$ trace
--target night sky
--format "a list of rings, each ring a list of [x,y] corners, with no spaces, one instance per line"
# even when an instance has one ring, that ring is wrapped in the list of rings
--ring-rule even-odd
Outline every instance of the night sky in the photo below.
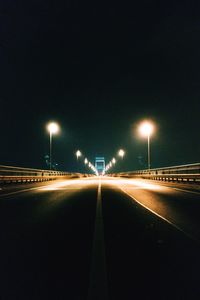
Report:
[[[48,133],[45,126],[50,119],[59,122],[62,131],[53,140],[54,159],[61,170],[72,171],[84,171],[81,163],[77,164],[74,153],[78,148],[93,162],[95,155],[102,155],[109,161],[121,147],[126,150],[126,156],[115,170],[119,171],[145,168],[147,147],[146,140],[137,135],[135,128],[139,121],[145,118],[151,118],[157,125],[157,129],[152,139],[152,167],[158,167],[197,162],[200,161],[200,36],[200,1],[149,1],[145,0],[124,2],[93,1],[89,2],[81,0],[65,1],[26,0],[22,1],[8,0],[0,0],[0,118],[1,134],[0,163],[6,165],[46,168],[44,157],[48,152]]]

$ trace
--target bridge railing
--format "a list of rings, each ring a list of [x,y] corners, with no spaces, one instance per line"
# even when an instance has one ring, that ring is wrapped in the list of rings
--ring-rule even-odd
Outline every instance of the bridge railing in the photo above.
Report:
[[[51,170],[46,170],[38,169],[26,168],[10,166],[0,165],[0,183],[16,183],[31,182],[44,181],[53,180],[66,177],[67,178],[83,177],[84,175],[85,174],[64,172]]]
[[[177,182],[195,182],[200,183],[200,163],[194,163],[196,164],[191,164],[175,166],[170,167],[158,168],[147,170],[149,169],[141,170],[112,174],[112,176],[129,177],[142,178],[147,179]]]

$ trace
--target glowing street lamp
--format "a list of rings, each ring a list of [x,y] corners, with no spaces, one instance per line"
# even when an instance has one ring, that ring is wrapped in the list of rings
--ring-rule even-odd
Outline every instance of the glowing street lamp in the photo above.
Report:
[[[120,156],[123,160],[124,154],[125,156],[125,151],[122,149],[121,148],[118,152],[118,156]]]
[[[47,130],[49,131],[49,136],[50,140],[49,145],[49,151],[50,167],[50,171],[52,168],[52,135],[58,133],[59,129],[59,125],[58,124],[54,122],[50,122],[47,126]]]
[[[78,151],[77,149],[76,154],[77,160],[78,160],[80,156],[81,158],[82,154],[79,149]]]
[[[114,164],[116,163],[116,159],[114,157],[112,160],[113,165]]]
[[[88,160],[89,159],[85,158],[84,163],[87,164],[88,164]]]
[[[150,148],[150,140],[151,136],[154,131],[154,126],[152,122],[148,121],[144,121],[139,127],[139,130],[142,136],[147,137],[148,143],[148,168],[150,171],[151,165]]]

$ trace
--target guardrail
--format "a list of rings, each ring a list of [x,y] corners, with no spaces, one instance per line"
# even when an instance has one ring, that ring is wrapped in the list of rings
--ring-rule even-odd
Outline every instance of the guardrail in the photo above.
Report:
[[[78,173],[60,172],[61,171],[45,170],[37,169],[25,168],[9,166],[0,165],[0,184],[5,183],[18,183],[35,182],[53,180],[60,178],[77,178],[86,176],[86,175]]]
[[[112,176],[128,177],[132,177],[148,179],[165,181],[180,182],[193,182],[200,183],[200,163],[194,163],[196,164],[191,164],[183,165],[168,167],[142,170],[127,172],[112,174]]]

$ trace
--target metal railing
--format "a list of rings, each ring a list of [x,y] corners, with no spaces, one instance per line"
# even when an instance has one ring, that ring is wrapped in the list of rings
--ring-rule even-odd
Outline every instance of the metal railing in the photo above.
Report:
[[[168,167],[142,170],[112,174],[112,176],[129,177],[142,178],[147,179],[177,182],[195,182],[200,183],[200,163],[196,163],[192,164],[183,165]]]
[[[9,166],[0,165],[0,183],[18,183],[35,182],[53,180],[60,178],[77,178],[81,177],[86,176],[86,175],[78,173],[73,173],[65,172],[50,170],[35,169],[29,168],[23,168],[19,167]]]

